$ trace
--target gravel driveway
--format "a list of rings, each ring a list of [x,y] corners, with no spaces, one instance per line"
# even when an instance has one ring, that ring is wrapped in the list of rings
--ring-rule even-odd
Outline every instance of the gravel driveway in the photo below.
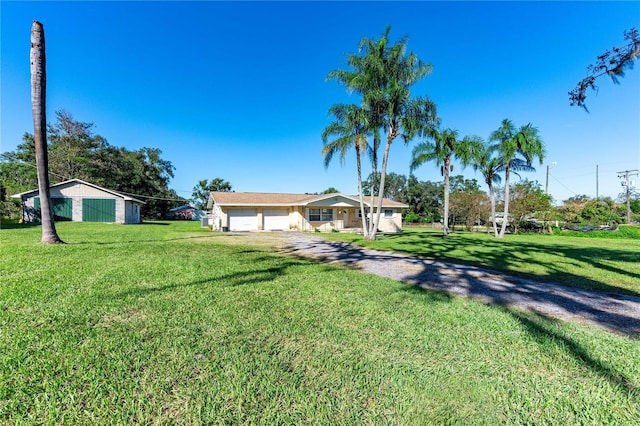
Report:
[[[333,262],[370,273],[453,295],[463,296],[485,302],[534,311],[545,316],[565,320],[572,320],[593,324],[617,333],[638,337],[640,333],[640,297],[626,296],[569,287],[549,282],[542,282],[513,277],[497,272],[475,267],[423,259],[412,256],[360,248],[347,243],[327,241],[311,234],[295,233],[282,233],[285,240],[284,249],[287,254],[318,259],[327,262]]]

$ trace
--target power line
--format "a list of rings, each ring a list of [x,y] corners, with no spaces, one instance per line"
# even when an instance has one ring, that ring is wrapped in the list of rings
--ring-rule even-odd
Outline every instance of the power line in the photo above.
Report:
[[[568,191],[572,193],[574,195],[579,195],[578,193],[569,188],[554,176],[552,174],[551,176],[552,178],[563,187]]]

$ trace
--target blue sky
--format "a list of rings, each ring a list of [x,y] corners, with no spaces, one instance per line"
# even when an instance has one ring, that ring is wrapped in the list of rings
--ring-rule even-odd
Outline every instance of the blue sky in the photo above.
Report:
[[[536,172],[522,175],[544,185],[546,166],[557,162],[550,170],[549,191],[559,201],[580,193],[595,197],[597,165],[600,196],[617,196],[621,189],[617,171],[640,168],[640,67],[630,70],[619,86],[604,78],[599,81],[600,91],[587,94],[590,113],[569,105],[567,94],[586,73],[586,67],[607,49],[623,44],[623,30],[640,26],[640,2],[232,2],[17,2],[2,0],[1,5],[1,152],[14,150],[24,132],[33,132],[30,104],[29,41],[32,19],[43,22],[46,37],[48,90],[47,115],[53,120],[55,110],[66,109],[78,120],[96,123],[94,130],[114,145],[134,149],[146,146],[160,148],[177,169],[170,186],[187,198],[199,179],[221,177],[231,182],[234,190],[301,193],[321,191],[332,186],[346,193],[356,193],[355,158],[348,156],[343,167],[337,159],[327,170],[323,166],[320,134],[329,121],[327,111],[333,103],[359,102],[335,82],[324,80],[330,70],[346,67],[345,56],[356,51],[361,37],[378,38],[389,24],[393,41],[408,35],[409,49],[433,66],[433,73],[414,87],[414,95],[429,96],[437,105],[443,127],[456,128],[461,136],[474,134],[486,138],[507,117],[519,125],[530,123],[538,127],[547,147],[547,156]],[[407,146],[397,139],[391,149],[389,171],[407,175],[413,141]],[[426,164],[414,172],[420,180],[441,181],[436,165]],[[461,174],[482,181],[470,168]]]

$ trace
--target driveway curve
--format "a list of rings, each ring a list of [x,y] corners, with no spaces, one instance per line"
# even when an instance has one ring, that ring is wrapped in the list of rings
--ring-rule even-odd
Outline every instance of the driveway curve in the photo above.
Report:
[[[537,281],[515,277],[482,268],[431,260],[402,254],[366,249],[348,243],[328,241],[314,235],[299,233],[285,233],[286,241],[283,251],[290,255],[317,259],[324,262],[335,263],[424,288],[482,301],[489,304],[495,304],[532,311],[548,317],[592,324],[614,332],[636,337],[640,336],[640,297],[628,296],[570,287],[554,283]]]

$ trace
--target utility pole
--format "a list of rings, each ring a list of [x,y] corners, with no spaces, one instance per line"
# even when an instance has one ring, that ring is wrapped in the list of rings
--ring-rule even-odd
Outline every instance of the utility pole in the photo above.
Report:
[[[557,164],[557,162],[553,162],[552,161],[551,166],[547,165],[546,168],[546,178],[545,191],[545,195],[548,195],[549,191],[548,192],[549,180],[549,173],[550,167],[552,167],[556,166]]]
[[[627,212],[627,224],[631,224],[631,217],[630,202],[631,190],[635,185],[635,181],[630,181],[630,177],[638,176],[638,169],[634,170],[627,170],[618,172],[618,177],[625,180],[620,184],[626,188],[625,192]]]

